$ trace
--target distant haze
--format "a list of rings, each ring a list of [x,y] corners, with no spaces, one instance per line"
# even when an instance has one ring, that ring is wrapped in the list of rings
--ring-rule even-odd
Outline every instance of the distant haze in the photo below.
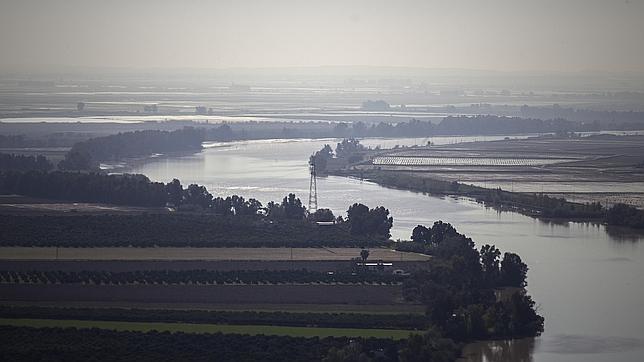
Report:
[[[285,0],[177,1],[149,0],[0,0],[0,71],[43,69],[54,67],[190,68],[277,67],[339,65],[395,66],[523,71],[577,71],[644,72],[644,0],[401,0],[397,1]]]

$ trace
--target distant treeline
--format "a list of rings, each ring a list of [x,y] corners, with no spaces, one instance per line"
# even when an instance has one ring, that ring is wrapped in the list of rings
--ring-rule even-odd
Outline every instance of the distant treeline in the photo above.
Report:
[[[644,125],[644,112],[630,111],[608,111],[585,109],[566,108],[556,104],[550,107],[523,105],[520,110],[522,117],[546,119],[561,118],[579,124],[583,124],[595,128],[594,130],[642,129]]]
[[[165,310],[106,308],[61,308],[26,306],[0,306],[0,318],[62,319],[141,322],[190,323],[244,325],[269,325],[303,327],[354,328],[409,329],[409,330],[424,329],[428,326],[424,317],[415,314],[325,313],[297,312],[229,311],[181,310]]]
[[[335,126],[333,136],[338,137],[424,137],[458,135],[504,135],[534,133],[553,133],[591,131],[600,130],[595,125],[572,121],[560,118],[543,120],[542,119],[511,117],[488,115],[478,115],[476,116],[448,116],[439,123],[435,124],[429,121],[412,120],[395,124],[382,122],[377,124],[368,125],[362,122],[358,122],[350,124],[342,123]]]
[[[89,138],[90,136],[86,134],[75,132],[71,132],[67,133],[63,132],[56,132],[43,136],[38,136],[28,137],[24,134],[12,135],[10,134],[6,135],[0,134],[0,148],[37,148],[60,147],[68,147],[82,140]]]
[[[35,156],[30,156],[11,154],[0,153],[0,170],[3,171],[48,171],[53,169],[53,165],[48,159],[41,155]]]
[[[100,162],[121,160],[127,158],[147,156],[157,153],[165,153],[201,150],[201,145],[204,139],[204,130],[189,127],[173,131],[147,130],[121,133],[114,135],[94,138],[74,144],[72,148],[66,155],[65,159],[58,164],[59,168],[66,170],[89,170],[96,169]]]

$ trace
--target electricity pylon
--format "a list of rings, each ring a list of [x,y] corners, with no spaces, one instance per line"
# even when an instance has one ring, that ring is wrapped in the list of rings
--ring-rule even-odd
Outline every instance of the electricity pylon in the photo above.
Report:
[[[308,210],[311,215],[316,212],[318,207],[317,190],[317,179],[316,174],[315,161],[311,159],[309,168],[310,170],[310,178],[309,197]]]

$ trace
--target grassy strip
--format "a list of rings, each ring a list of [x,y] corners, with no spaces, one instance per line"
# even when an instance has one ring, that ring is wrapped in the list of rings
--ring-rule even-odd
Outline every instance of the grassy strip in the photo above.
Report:
[[[341,337],[388,338],[396,340],[407,339],[411,333],[419,333],[414,331],[378,329],[321,328],[248,325],[228,325],[206,324],[176,323],[130,322],[112,321],[93,321],[71,320],[37,319],[18,319],[0,318],[0,325],[41,328],[66,328],[70,327],[77,328],[95,328],[122,331],[148,332],[153,330],[160,331],[191,333],[227,333],[257,335],[276,335],[296,337]]]
[[[14,306],[8,307],[0,306],[0,318],[76,320],[95,321],[115,321],[138,322],[207,324],[226,325],[255,325],[301,327],[374,329],[425,330],[428,321],[417,314],[381,314],[377,315],[367,314],[325,313],[306,313],[235,311],[200,311],[196,310],[188,311],[160,309],[152,310],[148,309],[94,308],[80,308],[22,307]]]

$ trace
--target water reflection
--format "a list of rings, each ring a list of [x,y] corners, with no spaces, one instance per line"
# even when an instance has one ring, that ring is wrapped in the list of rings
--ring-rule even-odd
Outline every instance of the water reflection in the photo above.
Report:
[[[591,354],[621,352],[642,349],[644,345],[642,340],[634,338],[594,336],[578,335],[558,335],[550,338],[544,344],[544,352],[562,354],[580,354],[584,353]]]
[[[526,338],[524,339],[488,341],[473,343],[466,346],[463,351],[464,358],[459,361],[464,362],[532,362],[535,345],[540,342],[532,338]]]
[[[644,240],[644,230],[637,230],[620,227],[614,226],[606,226],[606,232],[613,241],[620,242],[628,242],[635,243]]]

